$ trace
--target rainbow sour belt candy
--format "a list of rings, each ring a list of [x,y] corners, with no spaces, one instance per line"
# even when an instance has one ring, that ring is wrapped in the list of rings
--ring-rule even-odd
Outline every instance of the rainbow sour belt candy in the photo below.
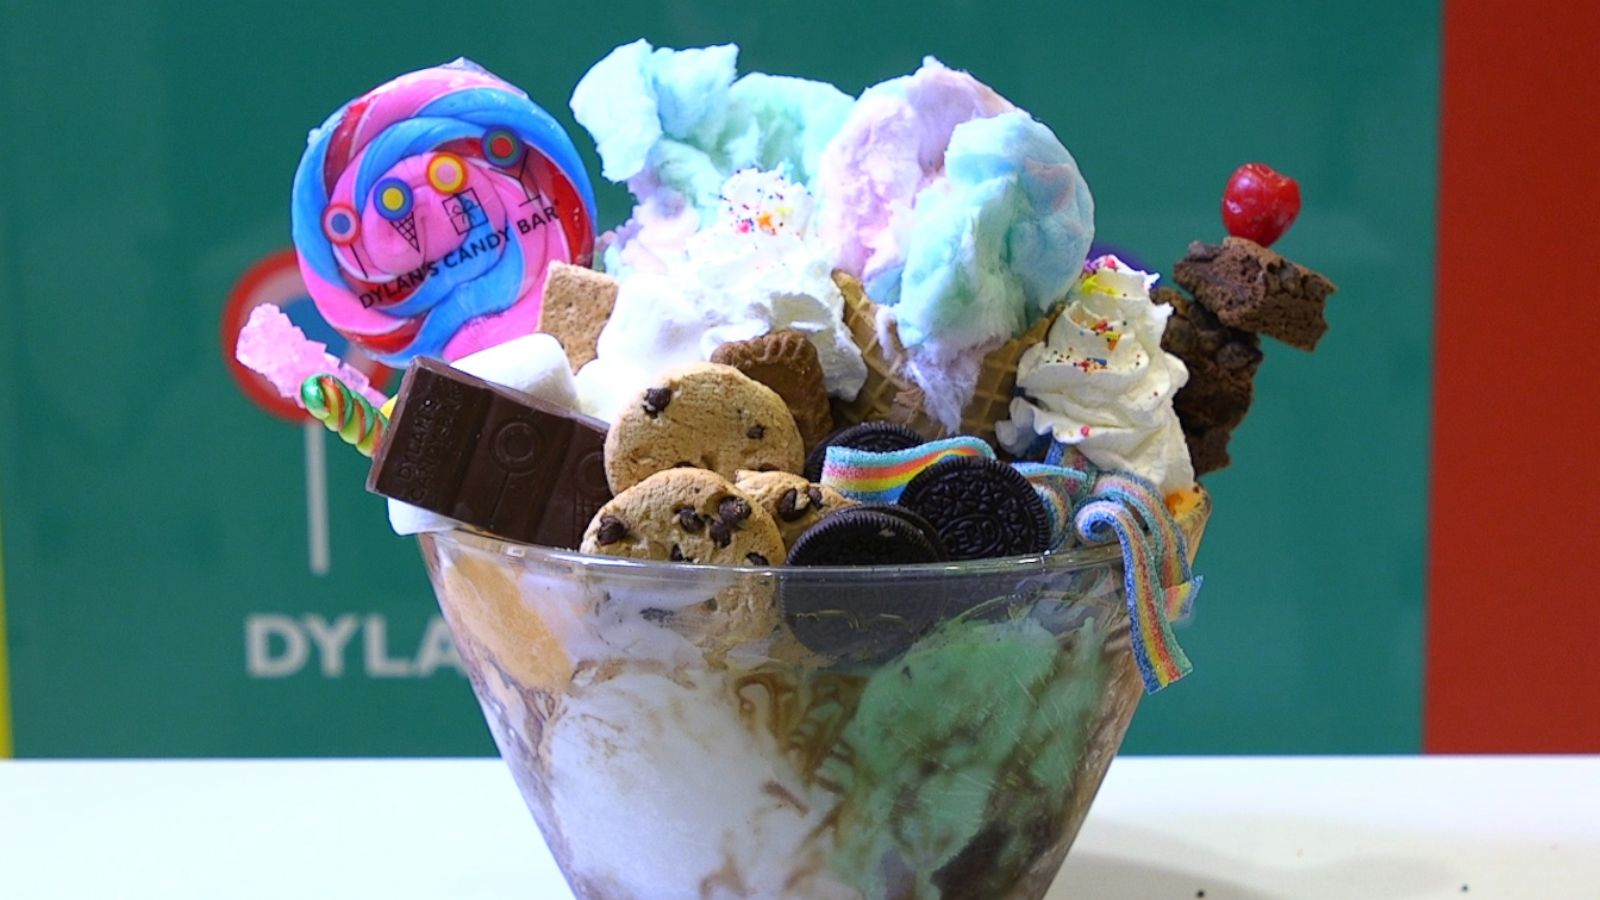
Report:
[[[1171,621],[1187,615],[1203,580],[1190,572],[1186,537],[1173,521],[1159,492],[1148,481],[1126,473],[1103,473],[1096,479],[1092,495],[1077,511],[1074,518],[1079,538],[1086,544],[1100,544],[1115,539],[1121,543],[1133,654],[1147,691],[1153,693],[1188,674],[1193,667],[1171,631]]]
[[[1094,477],[1087,471],[1033,462],[1013,462],[1012,466],[1028,480],[1044,503],[1050,520],[1052,539],[1050,547],[1052,551],[1063,549],[1071,544],[1075,535],[1072,524],[1073,510],[1088,494]]]
[[[838,491],[850,499],[865,503],[894,503],[917,474],[942,459],[958,456],[974,456],[994,458],[994,452],[987,442],[975,437],[960,436],[926,443],[899,451],[877,452],[839,446],[829,447],[826,452],[821,483]]]

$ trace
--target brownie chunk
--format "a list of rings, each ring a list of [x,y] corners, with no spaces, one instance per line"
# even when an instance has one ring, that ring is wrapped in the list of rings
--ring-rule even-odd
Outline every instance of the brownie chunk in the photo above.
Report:
[[[1174,279],[1228,327],[1264,334],[1301,349],[1312,350],[1327,328],[1324,313],[1326,299],[1337,287],[1325,277],[1247,239],[1229,236],[1219,246],[1193,242],[1185,258],[1174,266]]]
[[[1197,477],[1225,468],[1232,462],[1227,449],[1233,428],[1217,426],[1196,431],[1184,427],[1184,434],[1191,457],[1191,461]]]
[[[1215,427],[1232,428],[1242,421],[1253,398],[1253,379],[1263,357],[1257,335],[1224,325],[1209,311],[1176,289],[1161,286],[1152,292],[1152,301],[1171,305],[1174,310],[1161,339],[1162,348],[1183,360],[1189,372],[1189,381],[1174,397],[1174,406],[1185,429],[1198,430]]]
[[[1223,324],[1206,308],[1174,288],[1162,286],[1152,292],[1152,301],[1169,305],[1174,309],[1162,337],[1162,348],[1183,360],[1189,372],[1189,382],[1174,396],[1174,407],[1184,432],[1197,475],[1223,468],[1230,462],[1226,449],[1232,429],[1244,419],[1253,398],[1253,379],[1263,357],[1258,336]]]

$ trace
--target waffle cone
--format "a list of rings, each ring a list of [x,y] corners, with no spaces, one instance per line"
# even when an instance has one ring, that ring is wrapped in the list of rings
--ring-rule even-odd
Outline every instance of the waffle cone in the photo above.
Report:
[[[1020,357],[1026,349],[1045,340],[1062,307],[1058,306],[1036,322],[1022,335],[1006,342],[988,353],[984,358],[973,396],[962,410],[961,433],[979,437],[998,447],[995,423],[1009,417],[1009,409],[1015,391]]]
[[[845,299],[844,321],[866,364],[867,378],[855,401],[834,401],[834,416],[839,425],[880,420],[903,424],[930,440],[949,435],[949,431],[926,411],[923,392],[903,371],[905,355],[891,317],[880,325],[881,308],[867,297],[860,282],[848,273],[836,271],[833,277]],[[1007,417],[1016,382],[1018,361],[1027,348],[1044,340],[1062,308],[1057,307],[1018,337],[1001,344],[984,357],[973,397],[962,410],[961,433],[981,438],[998,447],[994,424]]]
[[[833,277],[844,298],[844,321],[866,364],[867,377],[855,400],[848,401],[834,400],[833,409],[836,426],[843,426],[869,421],[887,421],[903,424],[930,439],[944,436],[944,430],[924,412],[922,391],[901,371],[905,354],[892,321],[887,321],[879,328],[880,307],[868,298],[859,280],[843,271],[834,271]]]

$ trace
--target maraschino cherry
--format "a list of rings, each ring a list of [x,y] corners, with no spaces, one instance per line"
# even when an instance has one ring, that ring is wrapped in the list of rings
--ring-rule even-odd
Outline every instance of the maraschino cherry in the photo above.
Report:
[[[1222,198],[1222,216],[1229,235],[1249,239],[1263,246],[1269,246],[1285,233],[1298,215],[1301,205],[1300,190],[1297,182],[1262,163],[1247,163],[1237,168],[1228,181]]]

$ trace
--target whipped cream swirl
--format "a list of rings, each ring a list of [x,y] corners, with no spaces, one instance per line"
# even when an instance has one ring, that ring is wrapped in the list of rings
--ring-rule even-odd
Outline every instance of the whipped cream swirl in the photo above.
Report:
[[[1041,434],[1076,447],[1101,468],[1130,471],[1151,481],[1167,494],[1194,485],[1194,471],[1172,400],[1177,391],[1187,383],[1189,373],[1181,360],[1161,349],[1160,341],[1172,308],[1152,302],[1149,291],[1158,277],[1131,268],[1112,255],[1089,261],[1083,275],[1068,294],[1067,305],[1044,342],[1025,351],[1018,364],[1018,385],[1025,395],[1012,400],[1009,420],[997,424],[998,437],[1009,450],[1020,453]]]
[[[745,170],[732,175],[723,187],[718,220],[689,237],[681,254],[665,254],[663,272],[634,271],[622,277],[614,310],[597,342],[597,357],[576,375],[580,406],[586,412],[612,422],[623,406],[658,373],[676,365],[705,360],[723,343],[751,339],[775,330],[790,329],[802,332],[816,349],[830,395],[853,398],[866,380],[866,366],[843,321],[844,298],[831,277],[832,267],[811,227],[812,201],[808,190],[775,172]]]

